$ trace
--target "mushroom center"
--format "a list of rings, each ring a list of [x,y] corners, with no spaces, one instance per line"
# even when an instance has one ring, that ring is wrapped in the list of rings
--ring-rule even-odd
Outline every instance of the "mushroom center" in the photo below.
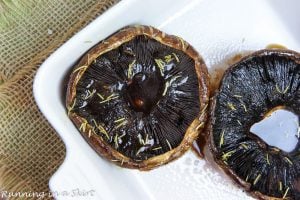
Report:
[[[150,112],[155,104],[156,105],[159,100],[162,96],[164,85],[164,80],[163,78],[158,71],[156,71],[149,73],[145,73],[141,72],[134,75],[132,79],[127,85],[125,92],[125,96],[130,105],[134,110],[138,112],[142,112],[146,114],[150,113]]]
[[[250,131],[259,137],[269,145],[276,147],[286,152],[290,152],[294,150],[298,142],[300,136],[299,117],[294,113],[284,109],[272,109],[274,111],[268,112],[264,119],[259,122],[252,125]]]

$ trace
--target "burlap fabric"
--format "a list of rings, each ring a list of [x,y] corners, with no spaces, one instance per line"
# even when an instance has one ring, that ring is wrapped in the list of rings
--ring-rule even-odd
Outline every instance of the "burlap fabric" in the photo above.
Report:
[[[48,183],[49,179],[63,161],[65,154],[64,144],[39,111],[34,101],[32,91],[33,78],[40,64],[55,50],[67,40],[105,10],[117,2],[117,0],[27,0],[0,0],[0,155],[0,190],[23,191],[41,191],[48,192]]]

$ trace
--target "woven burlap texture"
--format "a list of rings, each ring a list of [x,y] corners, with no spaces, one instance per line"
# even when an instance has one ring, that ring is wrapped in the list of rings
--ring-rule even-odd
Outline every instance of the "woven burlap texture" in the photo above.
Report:
[[[6,0],[1,0],[0,3],[0,155],[0,167],[1,171],[10,170],[0,174],[0,190],[28,190],[40,192],[49,192],[48,183],[49,179],[63,161],[65,156],[65,149],[64,145],[58,136],[39,111],[33,97],[32,89],[33,79],[37,70],[40,65],[50,54],[82,28],[108,8],[117,2],[117,0],[28,0],[24,1]],[[24,183],[22,187],[19,183]],[[3,174],[7,174],[6,178]],[[18,187],[11,187],[13,185]]]

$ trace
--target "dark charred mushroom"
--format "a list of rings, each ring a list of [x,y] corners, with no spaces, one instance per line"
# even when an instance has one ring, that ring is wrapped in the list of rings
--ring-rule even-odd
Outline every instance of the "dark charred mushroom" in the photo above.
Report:
[[[299,116],[300,112],[300,55],[296,52],[285,50],[263,50],[254,53],[244,58],[239,62],[228,69],[223,76],[219,90],[213,98],[211,108],[211,119],[209,123],[210,145],[215,160],[239,185],[243,187],[254,196],[261,199],[300,199],[300,142],[292,152],[286,152],[268,144],[261,139],[250,132],[250,127],[255,123],[261,120],[275,108],[282,107],[292,111]]]
[[[94,47],[82,58],[73,71],[69,80],[66,103],[70,117],[84,137],[99,154],[118,165],[129,168],[137,168],[143,170],[148,170],[177,158],[187,150],[202,128],[206,119],[206,109],[208,102],[208,78],[207,69],[202,59],[189,43],[178,37],[168,35],[152,27],[142,26],[136,26],[123,29]]]

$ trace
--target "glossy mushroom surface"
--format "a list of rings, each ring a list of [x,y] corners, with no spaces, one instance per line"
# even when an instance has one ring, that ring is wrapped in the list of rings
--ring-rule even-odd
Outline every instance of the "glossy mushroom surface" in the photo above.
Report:
[[[300,158],[299,154],[300,148],[300,142],[293,151],[287,152],[270,145],[250,131],[251,126],[255,123],[260,121],[273,110],[279,107],[287,109],[299,116],[300,112],[300,55],[296,52],[285,50],[263,50],[251,54],[229,68],[224,75],[219,88],[212,100],[210,110],[211,114],[209,124],[210,146],[215,160],[233,180],[254,196],[261,199],[300,199],[300,193],[299,180],[300,176]]]
[[[189,148],[192,142],[201,130],[206,119],[206,110],[208,99],[207,83],[208,79],[207,70],[203,60],[193,48],[181,38],[174,36],[170,36],[152,27],[142,26],[124,28],[96,46],[84,56],[72,73],[69,82],[67,96],[67,106],[70,117],[86,139],[98,153],[117,164],[126,167],[146,170],[168,162],[178,157]]]

